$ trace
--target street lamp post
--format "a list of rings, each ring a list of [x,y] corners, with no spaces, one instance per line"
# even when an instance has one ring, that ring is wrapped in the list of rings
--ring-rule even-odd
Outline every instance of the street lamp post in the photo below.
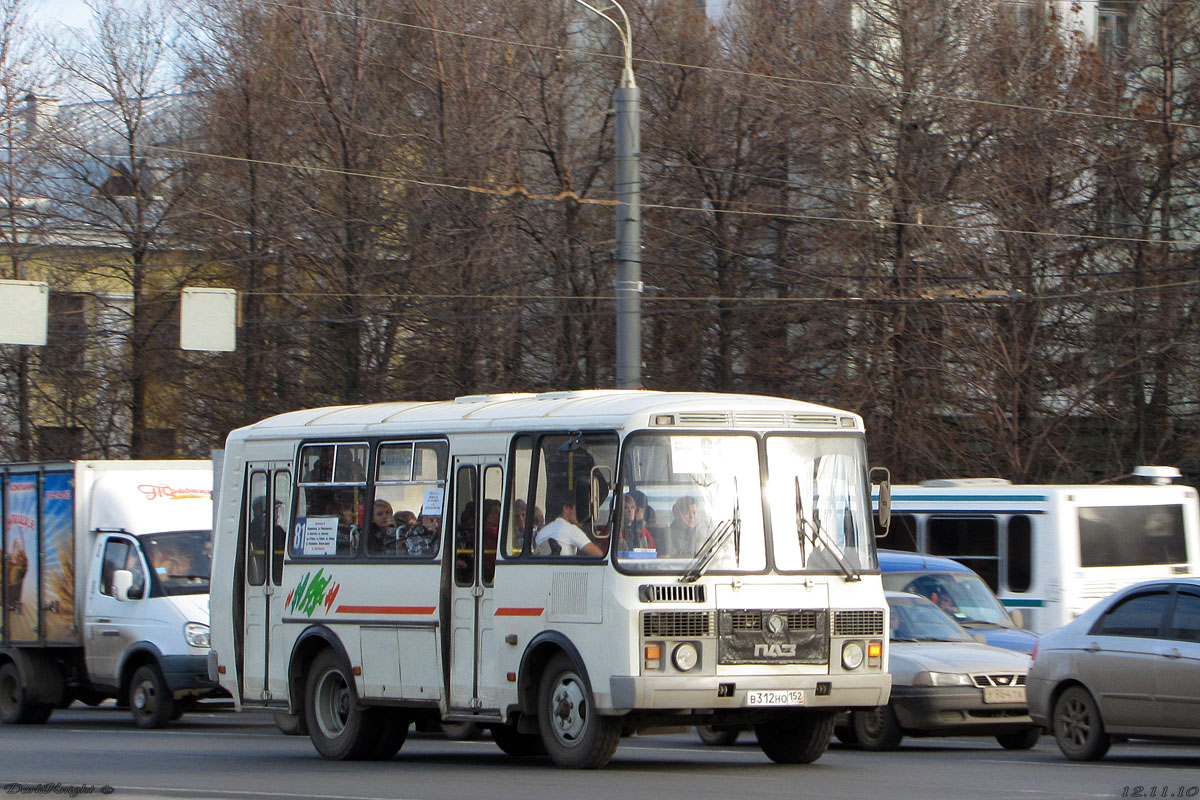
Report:
[[[574,0],[614,25],[617,30],[624,48],[624,64],[621,78],[614,94],[615,126],[615,153],[614,176],[616,200],[616,274],[614,283],[616,306],[616,388],[641,388],[641,297],[643,289],[640,262],[641,220],[640,215],[640,94],[634,77],[631,40],[631,28],[627,14],[621,5],[615,1],[607,8],[601,9],[584,0]],[[623,19],[620,23],[606,12],[615,7]]]

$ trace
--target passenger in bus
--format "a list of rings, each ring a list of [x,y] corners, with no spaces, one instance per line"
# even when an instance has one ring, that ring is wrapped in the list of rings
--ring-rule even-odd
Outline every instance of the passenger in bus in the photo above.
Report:
[[[501,510],[501,505],[499,501],[494,499],[485,499],[483,509],[484,516],[482,534],[483,562],[483,578],[485,582],[491,582],[495,573],[496,554],[498,545]]]
[[[540,555],[570,555],[603,556],[603,550],[591,540],[578,524],[577,503],[573,495],[566,495],[558,506],[560,514],[537,532],[535,539],[536,552]]]
[[[326,515],[338,517],[337,554],[342,555],[351,554],[357,550],[359,534],[359,529],[355,519],[355,510],[352,502],[335,499],[330,502],[326,510]]]
[[[698,519],[698,503],[694,496],[681,496],[674,504],[672,508],[673,517],[666,535],[665,548],[660,549],[660,554],[678,557],[688,557],[694,554],[699,542]]]
[[[392,507],[386,500],[376,499],[373,506],[373,511],[368,533],[367,548],[368,553],[376,555],[387,554],[395,554],[397,541],[393,524]]]
[[[618,550],[656,550],[655,539],[646,523],[647,509],[647,500],[645,495],[642,491],[634,489],[626,493],[624,499],[624,511],[621,531],[618,543]]]
[[[402,510],[395,513],[393,519],[393,528],[398,531],[405,529],[418,523],[417,517],[412,511]]]
[[[440,517],[433,515],[423,515],[420,520],[404,528],[398,528],[396,532],[397,546],[397,555],[406,555],[412,557],[422,557],[436,555],[437,551],[437,542],[440,526]]]

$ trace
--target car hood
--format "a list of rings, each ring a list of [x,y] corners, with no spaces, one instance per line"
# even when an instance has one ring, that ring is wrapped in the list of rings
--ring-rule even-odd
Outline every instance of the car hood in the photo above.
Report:
[[[172,604],[187,621],[209,624],[209,594],[193,594],[191,595],[175,595],[168,598]]]
[[[1028,673],[1030,659],[1028,655],[1010,650],[974,642],[894,642],[891,646],[889,671],[895,684],[908,685],[918,672],[929,671],[972,674],[1001,672]]]

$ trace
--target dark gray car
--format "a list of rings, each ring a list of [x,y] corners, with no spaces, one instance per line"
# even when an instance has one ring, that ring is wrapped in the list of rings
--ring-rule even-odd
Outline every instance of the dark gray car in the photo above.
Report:
[[[1102,759],[1114,739],[1132,738],[1200,740],[1200,578],[1146,581],[1123,589],[1098,603],[1072,622],[1039,638],[1027,688],[1032,719],[1052,731],[1063,754],[1074,761]]]

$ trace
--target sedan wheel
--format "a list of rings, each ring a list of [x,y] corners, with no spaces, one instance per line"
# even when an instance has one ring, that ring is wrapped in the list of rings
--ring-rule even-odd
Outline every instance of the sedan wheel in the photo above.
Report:
[[[1063,692],[1056,701],[1052,714],[1051,727],[1061,752],[1070,760],[1085,761],[1100,760],[1110,748],[1111,740],[1104,730],[1098,707],[1090,693],[1081,686],[1072,686]]]

